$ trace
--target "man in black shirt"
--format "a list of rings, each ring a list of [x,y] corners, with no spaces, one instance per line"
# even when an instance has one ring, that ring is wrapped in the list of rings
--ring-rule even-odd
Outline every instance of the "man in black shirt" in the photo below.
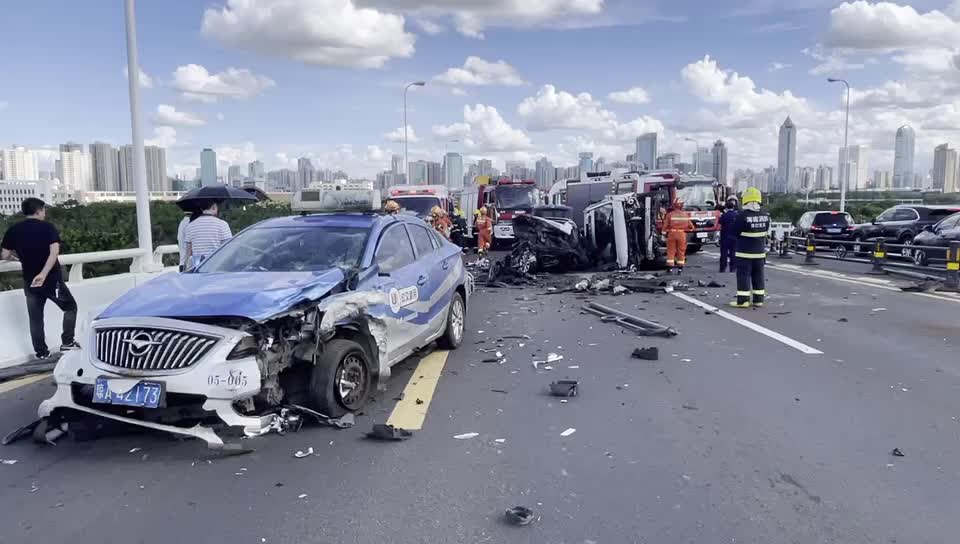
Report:
[[[44,306],[48,299],[54,302],[63,312],[62,342],[61,351],[80,349],[74,338],[77,313],[77,304],[63,279],[58,260],[61,242],[57,229],[46,221],[45,202],[36,198],[26,198],[22,204],[22,211],[26,219],[10,227],[4,235],[1,243],[3,260],[17,260],[21,261],[32,343],[38,360],[48,358],[50,353],[45,341],[44,322]]]

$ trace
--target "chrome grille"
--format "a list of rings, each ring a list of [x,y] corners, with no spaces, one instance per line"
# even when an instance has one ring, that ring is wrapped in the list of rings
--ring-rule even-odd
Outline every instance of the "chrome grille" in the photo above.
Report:
[[[177,370],[190,367],[206,355],[219,339],[218,337],[194,333],[143,327],[97,328],[96,335],[96,356],[99,361],[121,369],[151,371]]]

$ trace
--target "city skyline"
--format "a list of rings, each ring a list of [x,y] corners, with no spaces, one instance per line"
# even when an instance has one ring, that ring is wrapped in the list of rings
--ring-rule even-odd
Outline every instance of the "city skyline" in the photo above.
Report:
[[[430,15],[429,33],[419,23],[418,1],[397,4],[343,0],[343,12],[320,12],[323,3],[290,1],[290,8],[256,20],[260,0],[214,4],[139,4],[143,108],[147,141],[167,148],[169,175],[186,175],[200,166],[197,148],[210,146],[227,165],[262,160],[268,170],[296,167],[297,157],[309,157],[315,165],[373,177],[402,146],[402,89],[407,82],[423,80],[427,86],[409,91],[410,159],[442,161],[443,147],[454,138],[466,164],[482,157],[533,162],[545,155],[558,164],[574,164],[580,151],[618,160],[636,151],[636,137],[656,132],[659,149],[681,150],[683,138],[728,142],[730,168],[764,169],[776,154],[776,122],[789,114],[799,128],[797,164],[815,165],[835,161],[842,139],[842,89],[826,84],[825,77],[845,77],[852,83],[850,143],[868,145],[870,164],[888,171],[895,163],[892,130],[909,123],[917,132],[915,171],[925,175],[932,167],[934,146],[954,138],[951,110],[937,109],[958,99],[943,77],[951,71],[949,43],[906,39],[942,16],[944,25],[958,25],[955,12],[933,11],[932,3],[899,6],[883,3],[807,3],[801,8],[766,2],[751,13],[731,13],[722,6],[655,3],[643,9],[625,0],[541,3],[528,14],[509,1],[488,12],[470,4],[446,4]],[[17,3],[4,10],[10,39],[37,44],[8,61],[8,71],[19,75],[0,91],[0,148],[19,143],[37,150],[41,170],[53,171],[58,142],[73,140],[123,145],[129,137],[122,41],[121,9],[111,4]],[[647,38],[671,43],[641,81],[626,70],[603,70],[589,79],[563,74],[563,64],[624,55],[623,47],[608,37],[610,23],[640,30]],[[62,102],[43,78],[53,72],[70,81],[76,101]],[[71,43],[86,43],[88,60],[80,66],[59,54]],[[350,44],[325,29],[359,24],[364,38]],[[681,22],[693,17],[714,21],[693,39],[682,39],[689,31]],[[315,123],[288,123],[281,132],[265,128],[305,116],[323,120],[324,131],[314,131]],[[362,3],[370,18],[345,21]],[[35,20],[72,21],[72,25],[34,25]],[[182,38],[171,44],[166,36],[185,28]],[[542,44],[551,54],[532,51],[531,44]],[[317,86],[331,77],[346,84]],[[289,40],[272,30],[289,28]],[[459,23],[477,21],[469,31]]]

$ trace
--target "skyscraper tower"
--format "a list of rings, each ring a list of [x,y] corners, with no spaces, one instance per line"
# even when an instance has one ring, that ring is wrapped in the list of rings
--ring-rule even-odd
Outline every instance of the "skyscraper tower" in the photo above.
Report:
[[[796,187],[796,161],[797,145],[796,141],[797,133],[797,129],[789,115],[779,129],[778,163],[774,187],[771,188],[771,192],[788,192]]]
[[[897,188],[912,187],[914,178],[915,138],[915,131],[908,125],[899,127],[896,133],[894,166],[893,181],[893,187]]]

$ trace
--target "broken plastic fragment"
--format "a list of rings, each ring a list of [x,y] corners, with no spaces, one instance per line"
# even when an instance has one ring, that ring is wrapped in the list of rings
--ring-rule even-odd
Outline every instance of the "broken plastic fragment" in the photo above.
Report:
[[[472,433],[467,433],[456,435],[453,438],[460,440],[468,439],[473,438],[480,435],[478,434],[480,433],[470,432]]]
[[[876,312],[887,311],[887,308],[875,308],[870,311],[872,312]]]
[[[376,424],[366,436],[373,439],[398,441],[407,439],[413,435],[411,431],[390,425],[382,424]]]
[[[502,444],[506,442],[506,439],[504,438],[499,438],[494,440],[497,444],[498,443]]]
[[[19,461],[15,459],[0,459],[0,464],[7,465],[13,465],[15,464]]]
[[[298,499],[303,499],[307,497],[309,495],[304,493],[305,494],[302,494],[298,495]]]
[[[314,450],[311,446],[305,451],[299,450],[293,455],[297,458],[305,458],[310,456],[314,454]]]
[[[564,431],[561,434],[562,437],[566,437],[571,435],[575,433],[577,429],[573,428],[569,428]]]
[[[898,449],[900,448],[894,448],[891,453],[892,453],[893,456],[898,457],[905,457],[905,455]]]
[[[629,291],[627,288],[622,286],[623,285],[615,285],[613,289],[613,294],[616,295],[620,295]]]
[[[136,453],[142,450],[142,448],[138,447],[136,447],[129,450],[129,453],[134,454],[132,453]]]
[[[521,506],[516,506],[506,510],[505,515],[506,521],[514,525],[523,526],[530,524],[534,519],[533,511],[529,508]]]
[[[550,391],[553,396],[564,397],[576,397],[578,394],[578,381],[574,380],[558,380],[550,383]]]
[[[659,360],[659,351],[657,347],[650,347],[648,348],[635,348],[632,353],[630,357],[637,359],[654,361]]]

